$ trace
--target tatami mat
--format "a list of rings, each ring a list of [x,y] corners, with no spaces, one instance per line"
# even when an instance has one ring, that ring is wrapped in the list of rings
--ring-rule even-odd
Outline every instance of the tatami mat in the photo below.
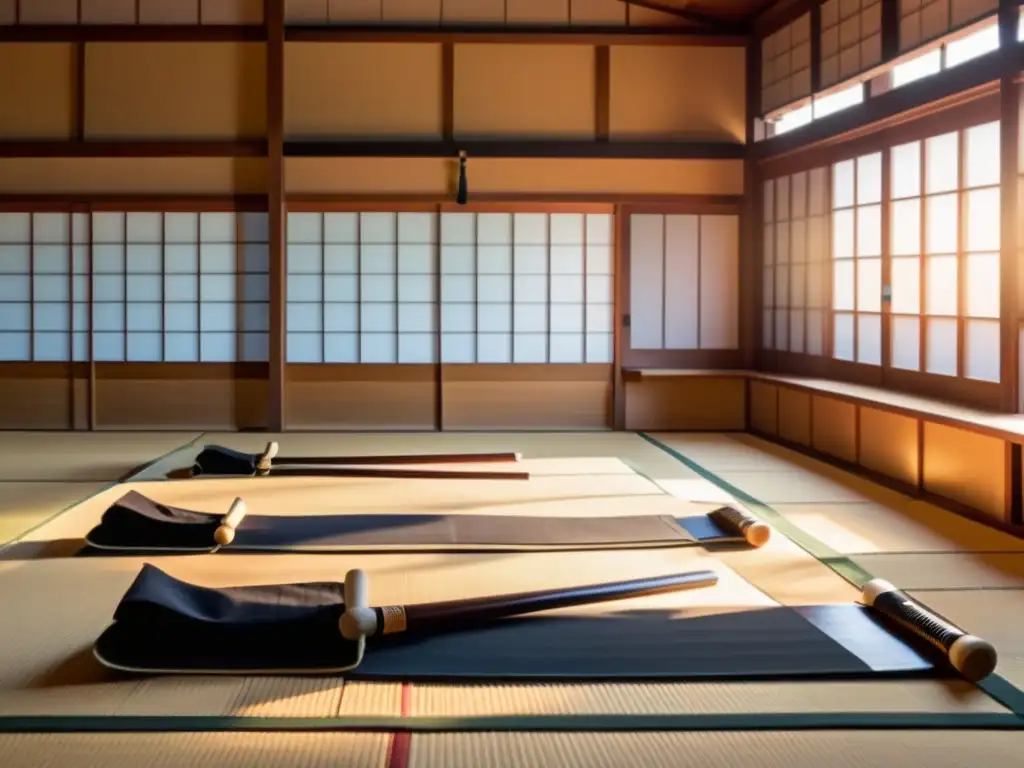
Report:
[[[525,459],[546,459],[547,472],[563,472],[572,470],[566,463],[579,459],[616,458],[634,466],[643,464],[645,474],[655,478],[696,478],[692,471],[635,434],[623,432],[591,433],[561,432],[547,433],[498,432],[472,433],[289,433],[282,434],[206,433],[196,444],[194,453],[175,456],[158,466],[165,474],[189,466],[192,456],[208,444],[216,444],[252,453],[260,453],[268,441],[278,440],[281,458],[293,456],[387,455],[396,454],[483,452],[520,452]],[[527,461],[517,464],[489,466],[485,469],[542,472]],[[592,469],[601,465],[588,462]]]
[[[412,734],[408,759],[409,768],[481,768],[485,766],[527,768],[731,768],[748,765],[763,768],[877,768],[917,764],[938,768],[961,768],[982,764],[990,768],[1019,766],[1024,732],[851,731],[783,732],[664,733],[482,733]],[[298,766],[305,768],[386,768],[392,738],[388,733],[317,733],[46,734],[0,735],[0,748],[5,758],[5,768],[38,768],[42,766],[86,768],[191,768],[196,765],[247,768]]]
[[[0,546],[13,539],[65,509],[102,490],[109,483],[101,482],[26,482],[6,481],[0,483]]]
[[[99,521],[105,509],[119,496],[132,488],[161,503],[204,512],[226,512],[237,495],[245,499],[249,513],[269,515],[415,513],[442,514],[478,514],[567,517],[590,516],[663,515],[679,517],[706,513],[710,505],[670,496],[659,485],[636,473],[618,458],[602,457],[594,458],[540,458],[523,461],[536,472],[529,481],[456,480],[396,480],[373,478],[284,477],[280,478],[225,478],[128,484],[96,496],[30,535],[30,541],[51,541],[84,537]],[[699,478],[685,481],[696,487],[711,486]]]
[[[648,432],[650,436],[658,441],[675,449],[713,472],[732,471],[794,471],[801,468],[792,462],[767,452],[756,446],[747,445],[738,439],[741,435],[735,434],[669,432]]]
[[[1024,589],[1024,556],[1020,553],[1001,553],[995,554],[981,553],[925,554],[887,554],[857,555],[854,560],[876,576],[900,585],[903,589],[934,590],[996,588]]]
[[[957,733],[894,731],[890,732],[720,733],[564,733],[416,734],[412,739],[409,768],[444,766],[448,768],[478,768],[482,766],[520,766],[524,768],[624,768],[629,765],[650,768],[736,768],[743,765],[764,768],[888,768],[895,766],[918,764],[935,768],[959,768],[981,764],[999,768],[1019,765],[1024,733]]]
[[[721,574],[718,587],[628,602],[628,610],[661,607],[692,615],[756,606],[856,601],[859,591],[791,541],[778,534],[762,549],[613,551],[600,553],[316,556],[248,555],[155,558],[21,559],[16,551],[0,561],[0,600],[5,606],[5,641],[0,647],[0,715],[229,715],[277,717],[396,716],[403,712],[401,684],[345,682],[337,678],[113,678],[91,657],[90,648],[143,562],[152,562],[174,576],[210,586],[343,579],[348,568],[359,567],[370,573],[372,602],[416,602],[589,583],[710,568]],[[115,498],[132,486],[158,501],[204,511],[224,511],[241,494],[253,514],[414,512],[531,515],[699,514],[730,498],[663,450],[627,433],[343,435],[289,433],[281,436],[205,435],[195,444],[217,443],[255,452],[276,436],[283,455],[314,455],[519,450],[527,458],[517,467],[533,474],[529,482],[433,481],[310,478],[220,479],[131,484],[107,490],[28,536],[36,542],[81,538]],[[463,717],[508,714],[638,714],[840,712],[1004,712],[996,702],[975,687],[957,682],[874,680],[854,683],[811,682],[453,686],[415,685],[408,688],[410,715]],[[522,734],[413,736],[411,765],[619,766],[655,765],[847,765],[828,757],[859,752],[857,766],[887,765],[927,755],[909,734],[882,734],[890,745],[872,752],[876,734],[693,734],[694,743],[718,745],[694,749],[685,734],[588,734],[581,736]],[[208,735],[47,736],[47,753],[30,737],[0,737],[4,765],[38,765],[42,753],[56,765],[190,765],[210,761],[218,765],[344,765],[385,767],[390,736],[342,734],[216,734]],[[702,434],[695,443],[744,491],[769,503],[777,496],[798,497],[778,506],[793,521],[815,508],[836,525],[862,520],[846,538],[867,539],[869,525],[884,527],[886,507],[832,475],[818,475],[803,464],[779,471],[776,457],[729,437]],[[887,539],[864,552],[913,551],[914,525],[887,529]],[[925,529],[919,532],[916,552],[947,535],[966,540],[955,528]],[[929,766],[965,764],[951,746],[924,760]],[[160,476],[191,458],[185,451],[153,469]],[[777,490],[763,498],[750,483],[774,476]],[[991,636],[1011,674],[1017,640],[1004,648]],[[969,615],[965,626],[984,636],[987,629]],[[765,738],[764,761],[747,740]],[[574,609],[582,612],[618,610],[611,605]],[[835,485],[854,495],[837,502]]]
[[[103,481],[115,481],[131,473],[143,465],[180,447],[201,434],[196,432],[126,433],[118,432],[0,432],[0,453],[5,459],[0,474],[0,480],[37,481],[75,481],[80,482]]]
[[[901,504],[883,504],[871,501],[856,503],[830,504],[773,504],[773,508],[791,522],[834,550],[843,554],[908,552],[912,553],[990,551],[1024,552],[1024,540],[1013,536],[925,502],[911,501]]]
[[[199,765],[226,768],[386,768],[392,735],[384,733],[266,733],[63,734],[34,734],[0,735],[0,750],[5,768],[194,768]]]
[[[829,682],[811,681],[620,684],[466,685],[413,685],[410,692],[411,714],[417,716],[476,717],[480,716],[581,714],[594,715],[629,714],[638,715],[827,712],[1006,712],[1004,708],[971,684],[961,681],[918,680],[914,681],[873,680],[860,682]]]
[[[245,698],[237,680],[153,678],[142,681],[118,679],[105,671],[91,655],[91,644],[109,623],[118,601],[136,575],[143,560],[134,558],[89,559],[0,562],[0,601],[5,607],[5,641],[0,650],[0,713],[47,710],[52,713],[105,714],[169,714],[220,714],[238,709],[240,700],[252,708],[264,691],[271,701],[302,701],[302,712],[328,716],[339,710],[332,686],[291,689],[291,681],[264,681]],[[403,604],[654,576],[711,568],[719,574],[719,584],[714,588],[659,595],[617,603],[566,609],[567,613],[612,613],[623,610],[670,610],[679,615],[697,615],[774,605],[770,599],[702,550],[694,549],[602,552],[600,558],[588,553],[489,555],[385,555],[284,557],[275,555],[167,558],[150,560],[175,577],[210,586],[331,580],[341,581],[349,568],[360,567],[369,574],[371,599],[374,603]]]
[[[909,497],[826,463],[754,436],[745,434],[715,435],[714,449],[710,450],[700,441],[694,442],[689,435],[677,433],[651,433],[653,438],[734,486],[767,504],[796,503],[853,503],[873,501],[888,505],[906,503]]]

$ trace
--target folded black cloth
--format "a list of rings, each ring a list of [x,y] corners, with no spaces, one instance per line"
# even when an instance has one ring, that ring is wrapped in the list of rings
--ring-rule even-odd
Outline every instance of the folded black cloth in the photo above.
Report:
[[[672,611],[634,611],[627,600],[598,615],[554,613],[499,619],[479,627],[455,629],[441,634],[411,632],[367,639],[365,657],[360,661],[357,644],[343,639],[338,624],[344,608],[342,583],[315,583],[209,588],[183,582],[150,565],[145,565],[117,607],[113,622],[95,643],[96,658],[111,668],[144,673],[333,674],[344,672],[351,677],[398,680],[497,679],[751,679],[865,677],[882,674],[936,674],[937,657],[888,632],[863,605],[834,605],[737,609],[697,616],[680,615]]]

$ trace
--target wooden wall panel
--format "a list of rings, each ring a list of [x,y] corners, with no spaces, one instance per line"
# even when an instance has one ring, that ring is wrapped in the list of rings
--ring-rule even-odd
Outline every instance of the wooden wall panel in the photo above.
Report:
[[[471,202],[474,194],[551,195],[592,194],[653,195],[693,194],[738,195],[743,193],[743,162],[738,160],[631,160],[470,158],[468,180]],[[404,194],[454,195],[458,162],[434,158],[290,158],[286,160],[288,191],[292,194],[349,194],[353,195]]]
[[[87,138],[193,138],[216,139],[263,136],[265,132],[266,97],[264,50],[262,45],[247,43],[117,43],[89,45],[86,50],[85,107],[85,130]]]
[[[917,486],[919,473],[918,421],[913,418],[863,406],[859,407],[859,463],[864,467],[911,486]]]
[[[62,139],[72,136],[74,118],[73,101],[75,56],[73,46],[66,44],[26,44],[8,43],[0,46],[0,139]]]
[[[195,24],[199,23],[200,0],[138,0],[138,21],[142,24]]]
[[[437,373],[434,365],[293,365],[286,366],[285,423],[287,429],[338,430],[434,430],[437,425]]]
[[[72,380],[72,390],[71,394],[72,402],[72,420],[71,429],[84,431],[91,429],[90,416],[90,389],[87,369],[86,371],[84,365],[81,374]]]
[[[800,445],[810,447],[812,438],[811,411],[811,399],[809,393],[780,386],[778,401],[778,437]]]
[[[627,9],[626,4],[618,0],[575,0],[571,5],[571,23],[575,25],[613,26],[626,24]]]
[[[511,24],[529,24],[540,25],[544,24],[559,25],[567,24],[570,19],[570,0],[506,0],[506,14],[507,22]]]
[[[505,0],[444,0],[442,12],[442,20],[447,23],[475,23],[500,24],[504,22],[505,16]]]
[[[7,158],[0,160],[0,194],[134,194],[169,195],[261,193],[266,189],[266,164],[262,159],[200,158],[41,158],[37,159]]]
[[[660,11],[655,8],[649,8],[638,5],[631,5],[628,12],[628,22],[630,27],[673,27],[692,26],[689,22],[676,15]]]
[[[511,365],[442,365],[442,423],[445,430],[526,429],[547,430],[570,429],[604,429],[610,427],[612,367],[608,365],[536,365],[515,364]]]
[[[739,47],[666,46],[614,46],[610,54],[610,132],[613,139],[640,138],[734,141],[741,144],[745,141],[746,85],[745,48]]]
[[[57,363],[0,363],[0,429],[53,430],[69,430],[82,415],[73,412],[74,402],[73,398],[74,376],[84,376],[83,367]]]
[[[99,429],[265,429],[267,425],[267,386],[265,378],[237,377],[236,366],[227,364],[100,364],[96,365],[96,421]]]
[[[626,382],[626,430],[691,430],[708,431],[731,430],[742,431],[745,426],[745,380],[737,377],[716,378],[700,376],[691,378],[683,377],[649,378]]]
[[[857,409],[853,404],[815,395],[812,399],[812,447],[826,454],[851,463],[857,463]]]
[[[778,428],[778,387],[760,382],[749,381],[749,422],[751,429],[762,434],[771,435],[777,434]]]
[[[1006,466],[1004,440],[934,423],[926,423],[924,429],[924,486],[927,491],[967,505],[999,521],[1005,521]]]
[[[263,10],[264,0],[202,0],[201,13],[201,19],[204,24],[240,24],[253,25],[262,24],[264,19]]]
[[[366,43],[316,44],[288,43],[285,49],[285,131],[288,138],[323,136],[363,138],[404,138],[439,139],[442,134],[442,46],[438,44],[406,44]]]
[[[520,137],[593,138],[595,126],[594,114],[595,92],[595,53],[593,47],[569,45],[457,44],[454,49],[454,132],[457,137]]]

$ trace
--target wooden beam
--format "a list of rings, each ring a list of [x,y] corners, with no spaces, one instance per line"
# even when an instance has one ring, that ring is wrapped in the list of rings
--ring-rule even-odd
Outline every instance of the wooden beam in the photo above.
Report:
[[[761,286],[763,273],[760,249],[762,227],[761,216],[762,181],[752,153],[760,99],[761,61],[759,41],[752,38],[747,46],[746,75],[746,136],[748,155],[744,162],[744,194],[742,211],[740,217],[740,257],[739,286],[740,312],[739,341],[743,356],[743,367],[753,369],[760,364],[762,335]]]
[[[113,140],[93,141],[76,139],[72,140],[20,140],[0,141],[0,158],[162,158],[263,157],[266,153],[267,142],[263,139],[198,141],[184,140],[175,141],[163,140]],[[76,103],[75,130],[84,129],[84,104]]]
[[[626,320],[624,314],[625,310],[628,305],[628,278],[627,271],[629,266],[627,232],[628,209],[622,205],[616,205],[613,220],[614,231],[613,236],[613,372],[611,406],[612,428],[618,431],[626,430],[626,385],[624,371]]]
[[[821,89],[821,52],[820,48],[821,38],[821,6],[815,3],[810,10],[810,52],[811,60],[810,64],[811,86],[811,94],[818,93]],[[759,46],[755,49],[755,53],[759,55]]]
[[[454,43],[442,43],[442,92],[441,96],[442,110],[442,139],[450,142],[454,136],[455,114],[454,98],[455,86],[455,60]]]
[[[655,0],[619,0],[627,5],[642,8],[678,18],[705,28],[710,31],[714,31],[744,34],[747,30],[743,24],[732,24],[724,21],[719,18],[683,7],[672,6]]]
[[[1000,157],[1001,161],[1000,192],[1001,233],[1000,248],[1000,313],[1001,363],[1000,378],[1004,391],[1004,411],[1019,413],[1020,378],[1019,373],[1020,290],[1019,285],[1019,210],[1020,92],[1016,79],[1020,71],[1020,57],[1013,54],[1018,47],[1017,32],[1020,10],[1018,0],[999,0],[999,28],[1001,47],[998,53],[1002,63],[1000,86]]]
[[[284,142],[284,154],[288,157],[341,157],[442,158],[456,157],[462,149],[473,158],[570,158],[593,159],[742,159],[747,155],[744,144],[728,142],[557,140],[468,139],[443,141],[432,140],[415,141],[291,140]]]
[[[0,25],[0,43],[77,43],[184,42],[262,42],[267,38],[265,25],[141,25],[130,24],[112,25],[69,24],[63,25],[25,25]]]
[[[287,42],[324,43],[352,42],[393,43],[453,43],[457,44],[488,43],[495,44],[600,45],[743,46],[747,36],[741,33],[723,34],[697,29],[681,31],[670,28],[647,28],[616,26],[575,26],[570,27],[506,26],[486,26],[482,25],[439,27],[422,27],[378,24],[370,26],[287,26],[286,37]]]
[[[285,0],[264,0],[264,17],[267,27],[266,63],[267,189],[269,255],[269,323],[268,426],[270,431],[280,432],[285,429],[286,293],[286,189],[284,147],[284,65],[285,43]]]
[[[86,99],[85,93],[86,81],[86,43],[79,42],[74,45],[75,54],[72,74],[74,85],[72,91],[73,122],[72,139],[76,142],[82,142],[85,138],[85,121]]]
[[[607,142],[610,138],[610,46],[597,46],[594,51],[595,57],[595,92],[594,115],[594,127],[596,140],[600,142]]]
[[[882,61],[887,62],[897,58],[899,51],[899,27],[900,21],[899,0],[882,0],[881,34],[882,38]]]
[[[767,37],[811,10],[815,6],[820,5],[824,0],[782,0],[771,5],[755,17],[751,25],[752,31],[759,38]]]

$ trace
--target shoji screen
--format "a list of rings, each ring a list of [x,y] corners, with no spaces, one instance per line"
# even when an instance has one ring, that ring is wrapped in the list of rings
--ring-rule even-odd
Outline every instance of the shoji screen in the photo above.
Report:
[[[94,360],[102,362],[228,362],[266,359],[266,330],[260,330],[259,316],[266,316],[266,215],[205,212],[147,213],[101,212],[92,216],[92,311]],[[238,235],[252,235],[253,241],[245,242]]]
[[[287,356],[289,363],[432,363],[437,361],[437,215],[429,212],[344,212],[340,213],[290,213],[288,217]]]
[[[829,258],[828,185],[828,168],[819,168],[766,182],[764,187],[763,278],[763,344],[766,349],[818,355],[823,354],[825,317],[827,305],[827,263]]]
[[[891,343],[893,367],[949,376],[958,376],[992,382],[1000,381],[1000,283],[999,122],[993,122],[892,148],[892,294],[893,327]]]
[[[441,319],[442,363],[610,363],[612,359],[612,218],[611,214],[494,212],[490,213],[443,213],[441,220]]]
[[[788,104],[811,94],[810,14],[805,14],[760,42],[762,53],[761,84],[761,112],[765,113]]]
[[[880,63],[882,57],[881,30],[882,0],[829,0],[821,6],[821,87],[828,87],[846,78],[860,73]]]
[[[900,29],[899,33],[900,51],[907,51],[989,14],[995,14],[998,9],[998,0],[900,0]]]
[[[832,356],[837,359],[876,365],[881,365],[882,238],[881,225],[882,182],[881,177],[881,152],[834,164],[832,170],[832,252],[833,282],[832,297],[833,323]]]
[[[88,222],[86,214],[56,213],[26,213],[0,213],[0,361],[88,361]]]
[[[738,348],[738,217],[733,215],[632,214],[630,218],[630,347],[635,350],[732,349]]]
[[[84,213],[0,213],[0,358],[8,360],[69,361],[125,362],[232,362],[236,360],[267,360],[267,259],[266,214],[125,212]]]

